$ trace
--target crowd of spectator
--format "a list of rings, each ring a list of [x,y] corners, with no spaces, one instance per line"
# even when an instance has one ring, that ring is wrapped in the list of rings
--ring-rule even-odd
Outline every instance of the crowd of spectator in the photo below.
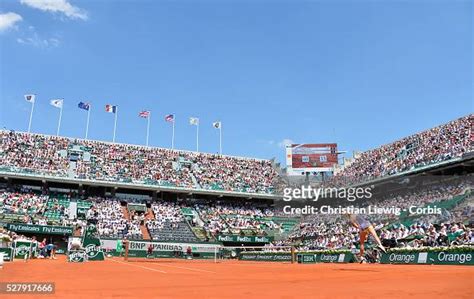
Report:
[[[272,193],[276,172],[273,167],[271,161],[231,157],[211,154],[181,151],[132,145],[73,139],[25,133],[19,133],[1,130],[0,135],[1,139],[0,148],[0,162],[1,168],[11,171],[57,176],[106,181],[161,185],[188,188],[194,188],[241,192],[262,193]]]
[[[472,133],[471,131],[474,120],[474,115],[472,114],[448,123],[399,140],[389,144],[361,153],[353,162],[338,173],[334,180],[345,179],[356,181],[359,179],[364,180],[391,175],[423,166],[444,161],[461,156],[465,153],[473,151]]]
[[[36,239],[11,231],[7,230],[7,229],[0,226],[0,243],[3,243],[3,247],[9,247],[6,245],[10,245],[12,242],[22,240],[30,241],[34,241]]]
[[[430,246],[428,247],[459,245],[470,244],[474,244],[474,230],[462,223],[450,222],[437,225],[431,223],[421,222],[417,222],[408,227],[401,224],[391,229],[382,229],[380,234],[381,240],[386,240],[397,246],[409,246],[413,247]]]
[[[432,214],[410,215],[405,213],[406,218],[402,219],[401,215],[389,214],[377,214],[365,215],[369,220],[387,246],[396,247],[443,246],[469,244],[473,243],[473,230],[467,225],[463,225],[464,221],[474,220],[471,215],[473,200],[471,186],[467,185],[465,180],[455,182],[441,183],[411,190],[404,189],[396,194],[389,194],[376,198],[371,202],[365,203],[359,207],[374,204],[381,208],[396,207],[406,211],[410,206],[423,207],[430,205],[442,204],[458,196],[465,195],[465,201],[450,212],[442,210],[441,214]],[[300,250],[333,249],[350,248],[359,242],[358,230],[352,226],[344,215],[330,215],[318,214],[307,216],[291,233],[286,240],[276,242],[272,245],[281,245],[297,244]],[[413,223],[407,226],[403,224],[402,220]]]
[[[61,156],[60,151],[68,148],[69,143],[68,139],[60,137],[39,135],[24,133],[15,133],[7,131],[0,131],[1,140],[0,155],[0,165],[3,167],[9,167],[18,170],[23,170],[38,174],[45,174],[57,176],[67,176],[68,162],[67,157]]]
[[[149,232],[158,232],[164,228],[171,229],[186,221],[181,209],[188,208],[195,212],[194,216],[187,220],[194,226],[199,226],[210,236],[215,237],[221,234],[264,236],[270,232],[283,233],[281,224],[272,221],[277,212],[273,207],[252,202],[222,201],[188,201],[172,202],[160,201],[151,205],[154,217],[145,217],[144,213],[130,211],[128,217],[123,213],[127,203],[122,203],[117,199],[90,197],[85,199],[91,206],[87,213],[87,218],[96,220],[99,234],[103,237],[112,237],[133,239],[142,238],[141,224],[145,224]],[[340,248],[357,241],[356,231],[343,216],[317,214],[305,217],[288,236],[285,245],[299,241],[302,248]],[[394,194],[378,195],[371,201],[363,202],[360,207],[373,203],[379,207],[397,207],[403,209],[413,206],[421,207],[442,202],[466,192],[470,188],[464,181],[449,182],[445,184],[439,183],[414,189],[406,188]],[[42,195],[32,192],[18,192],[2,191],[0,195],[0,207],[2,214],[19,214],[24,216],[23,223],[47,225],[47,219],[43,216],[47,202],[52,199],[47,195]],[[367,216],[384,238],[391,239],[396,235],[398,240],[413,235],[419,227],[427,228],[439,222],[441,216],[425,216],[417,218],[419,223],[414,226],[404,227],[403,225],[386,228],[387,223],[395,223],[400,215],[388,214],[374,214]],[[446,221],[456,221],[468,219],[472,213],[472,202],[464,201],[462,205],[445,214],[451,217],[442,219]],[[53,209],[68,210],[65,206],[53,204]],[[65,225],[80,225],[80,221],[70,220]]]
[[[407,227],[402,224],[396,226],[384,227],[384,223],[375,224],[375,228],[378,232],[383,244],[389,248],[404,248],[408,247],[412,248],[427,247],[462,245],[474,245],[474,229],[462,223],[451,222],[438,224],[418,222]],[[344,223],[339,223],[334,226],[328,226],[322,223],[315,225],[302,224],[302,230],[310,230],[312,236],[297,243],[297,248],[302,251],[330,249],[354,249],[359,242],[359,235],[358,230],[351,226]],[[276,242],[274,245],[282,246],[296,243],[288,240],[284,241]]]
[[[251,159],[240,159],[229,157],[214,155],[189,154],[189,158],[194,162],[195,167],[193,173],[202,188],[207,189],[217,189],[233,191],[241,191],[255,193],[271,193],[273,190],[276,172],[270,162],[264,160],[260,161]]]
[[[152,210],[155,217],[152,219],[146,220],[146,225],[150,231],[157,231],[163,229],[166,223],[170,223],[172,226],[184,221],[184,217],[181,211],[181,207],[176,203],[165,202],[161,202],[156,204],[152,204]]]
[[[60,137],[16,132],[1,130],[0,135],[1,139],[0,150],[0,162],[1,168],[38,174],[96,180],[164,185],[179,187],[255,193],[274,193],[278,174],[269,160],[259,160],[141,146],[64,138]],[[473,150],[471,131],[474,115],[469,115],[448,123],[399,140],[392,143],[362,153],[329,180],[334,184],[347,183],[387,176],[461,156]]]
[[[174,228],[180,228],[175,231],[189,235],[184,229],[189,227],[181,209],[186,208],[195,211],[194,217],[201,219],[197,223],[210,235],[215,237],[221,234],[252,234],[262,236],[271,231],[281,231],[281,225],[272,220],[276,213],[273,207],[251,203],[242,203],[222,201],[178,202],[160,201],[151,205],[154,217],[145,217],[146,214],[130,212],[129,217],[125,216],[126,205],[117,199],[97,197],[90,197],[85,200],[92,204],[87,213],[87,219],[96,221],[98,231],[101,237],[139,239],[143,237],[140,226],[144,223],[151,234],[159,234],[165,228],[172,238]],[[449,213],[452,217],[441,223],[439,216],[421,216],[412,220],[412,224],[405,224],[392,215],[369,215],[368,217],[383,241],[393,247],[446,246],[457,244],[473,244],[473,229],[462,222],[472,216],[472,195]],[[351,225],[344,215],[328,215],[318,214],[303,218],[285,239],[273,242],[273,246],[296,244],[299,250],[333,249],[350,248],[359,242],[358,230]],[[461,194],[469,194],[469,187],[463,183],[455,184],[439,184],[423,188],[386,195],[385,198],[377,198],[376,204],[380,207],[396,206],[402,208],[410,206],[422,206],[445,201]],[[0,195],[0,206],[2,213],[24,214],[26,223],[37,224],[47,224],[42,215],[49,197],[31,192],[16,192],[2,191]],[[74,224],[84,226],[85,221],[71,221],[68,225]],[[37,217],[33,223],[35,212]]]
[[[107,237],[125,239],[142,239],[142,234],[140,228],[140,221],[134,219],[130,220],[126,218],[122,210],[121,202],[115,199],[93,198],[88,199],[94,203],[87,213],[88,220],[97,220],[97,230],[102,237]]]
[[[94,158],[87,161],[83,159],[78,159],[77,178],[112,181],[119,181],[142,182],[146,181],[155,182],[159,184],[171,184],[175,186],[192,188],[193,182],[186,168],[178,170],[175,165],[181,152],[164,149],[138,146],[121,144],[113,144],[94,141],[81,141],[77,140],[73,143],[86,147]]]
[[[247,231],[257,235],[265,235],[267,230],[277,230],[282,227],[268,218],[274,216],[273,209],[257,207],[250,204],[240,203],[225,203],[215,202],[217,203],[195,204],[194,207],[204,222],[203,226],[211,235],[226,234],[242,234]]]
[[[45,195],[40,195],[33,193],[9,192],[4,192],[0,193],[0,208],[1,214],[12,214],[35,215],[42,215],[45,209],[49,196]]]

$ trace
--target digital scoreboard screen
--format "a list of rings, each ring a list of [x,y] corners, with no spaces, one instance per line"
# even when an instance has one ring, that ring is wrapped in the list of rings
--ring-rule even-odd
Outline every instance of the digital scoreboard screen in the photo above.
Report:
[[[338,162],[338,158],[337,143],[326,143],[322,144],[293,144],[286,147],[286,162],[288,170],[295,173],[306,172],[322,172],[331,171]]]

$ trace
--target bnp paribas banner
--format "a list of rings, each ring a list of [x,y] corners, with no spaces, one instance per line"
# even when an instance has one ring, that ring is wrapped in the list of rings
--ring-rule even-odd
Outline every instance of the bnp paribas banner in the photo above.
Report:
[[[249,236],[229,235],[220,235],[217,237],[217,241],[222,242],[230,242],[251,243],[269,243],[273,241],[273,237],[265,236]]]
[[[85,232],[82,244],[83,248],[84,248],[88,258],[86,259],[95,261],[100,260],[104,260],[104,255],[103,251],[101,247],[101,242],[95,226],[94,224],[88,224],[86,228],[86,232]]]
[[[15,224],[9,223],[7,226],[7,230],[22,233],[44,234],[51,235],[73,235],[73,227],[59,226],[40,225],[20,224]]]
[[[153,257],[176,257],[181,256],[187,251],[188,247],[191,247],[193,255],[196,255],[201,258],[214,258],[215,254],[219,252],[220,245],[216,244],[207,244],[185,243],[167,243],[144,241],[129,241],[129,250],[128,257],[147,257],[147,249],[151,243],[153,247]]]
[[[438,264],[461,265],[474,265],[474,247],[472,251],[450,251],[428,252],[391,252],[382,255],[381,263],[388,264]]]

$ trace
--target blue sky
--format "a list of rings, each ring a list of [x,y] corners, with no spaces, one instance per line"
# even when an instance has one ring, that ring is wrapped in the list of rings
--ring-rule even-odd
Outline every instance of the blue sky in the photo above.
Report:
[[[187,123],[190,116],[200,117],[200,150],[208,152],[218,152],[218,132],[210,124],[221,119],[223,126],[223,146],[225,154],[284,159],[283,142],[337,142],[342,150],[366,150],[473,112],[473,9],[471,1],[89,1],[7,0],[0,3],[0,126],[17,130],[27,130],[30,105],[22,97],[29,92],[38,94],[31,131],[55,135],[59,110],[49,105],[49,99],[61,98],[65,101],[61,135],[83,138],[87,113],[77,108],[78,101],[92,102],[90,138],[111,141],[114,116],[104,112],[104,104],[119,105],[117,142],[144,144],[146,121],[137,116],[140,109],[152,110],[150,144],[154,146],[171,147],[171,126],[163,120],[165,114],[176,114],[176,149],[195,149],[195,128]]]

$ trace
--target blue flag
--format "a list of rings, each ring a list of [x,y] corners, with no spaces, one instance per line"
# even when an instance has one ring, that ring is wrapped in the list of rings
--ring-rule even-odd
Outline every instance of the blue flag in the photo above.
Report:
[[[80,102],[79,101],[78,108],[83,109],[89,111],[90,107],[90,104],[88,103]]]

